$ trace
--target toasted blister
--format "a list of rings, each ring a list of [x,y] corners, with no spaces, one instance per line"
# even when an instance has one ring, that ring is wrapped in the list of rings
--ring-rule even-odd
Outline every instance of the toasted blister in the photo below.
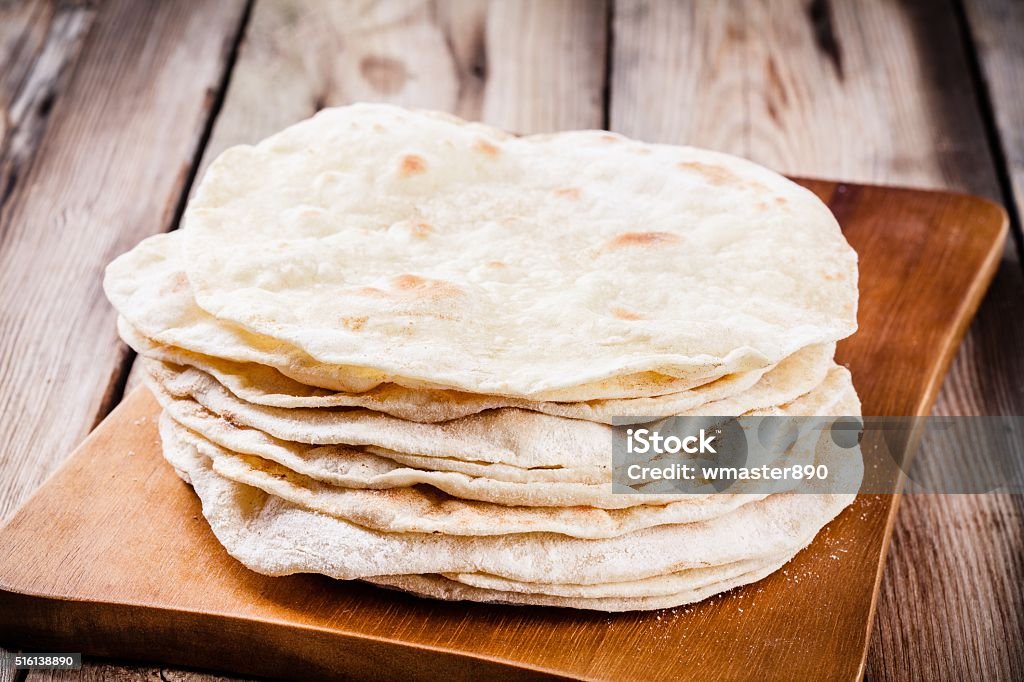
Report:
[[[375,531],[324,513],[312,511],[255,488],[228,479],[215,472],[211,460],[200,453],[191,443],[164,432],[165,455],[176,468],[186,473],[203,503],[203,511],[214,533],[229,552],[251,569],[274,576],[312,571],[343,579],[431,573],[484,573],[522,582],[584,585],[638,580],[682,571],[792,553],[807,545],[820,528],[852,502],[853,494],[778,494],[741,506],[729,513],[702,522],[659,526],[607,539],[582,539],[544,532],[491,536],[470,536]],[[834,468],[863,469],[859,454],[836,453]]]

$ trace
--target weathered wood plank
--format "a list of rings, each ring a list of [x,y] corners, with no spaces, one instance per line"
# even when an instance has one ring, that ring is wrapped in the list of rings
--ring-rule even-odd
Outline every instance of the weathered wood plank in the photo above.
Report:
[[[454,0],[430,3],[388,0],[370,5],[343,3],[312,5],[294,0],[256,3],[224,105],[204,156],[204,164],[232,144],[254,142],[323,108],[359,101],[380,101],[449,111],[526,133],[575,127],[598,127],[602,124],[605,50],[605,4],[586,0],[535,0],[513,3]]]
[[[100,290],[102,268],[112,257],[147,234],[167,228],[194,159],[212,101],[224,75],[224,66],[245,8],[240,0],[192,6],[121,1],[102,4],[65,91],[55,98],[47,129],[24,177],[15,184],[0,218],[0,353],[0,519],[6,516],[70,451],[116,398],[126,352],[116,340],[112,313]]]
[[[695,144],[744,155],[788,173],[962,190],[998,199],[1001,193],[952,5],[921,0],[899,3],[870,0],[854,3],[809,2],[658,3],[624,0],[615,4],[610,120],[613,129],[646,139]],[[868,668],[869,679],[905,679],[909,677],[1006,679],[1024,667],[1020,585],[1024,580],[1024,518],[1020,496],[909,496],[899,516],[883,586]],[[1021,414],[1024,407],[1024,316],[1020,315],[1024,291],[1021,267],[1011,243],[996,280],[946,380],[936,411],[947,414]]]
[[[943,15],[941,5],[923,0],[899,4],[871,0],[855,3],[799,2],[795,0],[673,3],[625,0],[615,5],[615,43],[610,120],[617,130],[631,136],[661,141],[694,143],[761,161],[784,173],[936,188],[954,187],[994,198],[998,197],[993,169],[962,58],[955,49],[934,50],[941,39],[956,39],[951,15]],[[961,78],[938,77],[959,71]]]
[[[465,118],[481,120],[505,129],[524,133],[545,132],[569,128],[601,128],[604,123],[604,92],[607,34],[607,8],[604,0],[528,0],[524,2],[490,2],[483,18],[474,16],[460,0],[450,0],[441,7],[460,77],[460,96],[454,111]]]
[[[0,682],[16,682],[21,675],[21,671],[15,669],[12,661],[9,657],[10,654],[14,653],[0,646]]]
[[[971,37],[976,48],[979,65],[990,101],[992,112],[1011,185],[1017,217],[1024,215],[1024,39],[1024,3],[1007,0],[965,0],[964,7]]]
[[[95,8],[82,4],[58,3],[53,0],[34,0],[0,5],[0,211],[13,190],[18,178],[24,174],[41,141],[48,117],[58,96],[65,88],[67,79],[81,47],[82,41],[95,16]]]

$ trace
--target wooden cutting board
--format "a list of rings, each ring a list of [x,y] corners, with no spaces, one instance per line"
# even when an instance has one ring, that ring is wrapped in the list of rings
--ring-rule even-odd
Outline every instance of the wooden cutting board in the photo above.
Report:
[[[785,569],[760,582],[691,606],[646,613],[606,614],[548,608],[437,602],[314,575],[268,578],[249,571],[227,555],[209,531],[195,496],[161,459],[156,426],[157,404],[143,388],[124,401],[0,532],[0,644],[38,651],[75,651],[291,679],[550,677],[618,679],[860,679],[880,578],[898,496],[861,496]],[[850,366],[867,415],[915,415],[929,412],[945,371],[999,261],[1007,224],[1003,210],[985,200],[952,194],[802,180],[829,204],[861,258],[861,331],[839,346],[839,360]]]

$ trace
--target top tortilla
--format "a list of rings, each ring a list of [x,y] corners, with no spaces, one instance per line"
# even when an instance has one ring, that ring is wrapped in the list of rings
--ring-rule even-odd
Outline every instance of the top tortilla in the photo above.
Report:
[[[185,215],[184,269],[199,307],[226,322],[301,350],[320,364],[343,367],[367,388],[386,381],[535,399],[584,400],[615,397],[673,377],[716,376],[774,365],[807,345],[835,342],[856,330],[857,260],[828,209],[810,192],[768,170],[734,157],[692,148],[645,144],[596,130],[519,138],[443,115],[373,103],[324,111],[256,145],[230,148],[212,164]],[[626,377],[636,385],[624,388],[616,380]]]

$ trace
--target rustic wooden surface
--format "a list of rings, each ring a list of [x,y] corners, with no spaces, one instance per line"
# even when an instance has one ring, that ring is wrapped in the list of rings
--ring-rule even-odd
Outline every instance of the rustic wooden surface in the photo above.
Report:
[[[214,91],[223,77],[223,63],[239,25],[241,3],[216,1],[197,11],[166,3],[112,2],[100,8],[77,56],[73,78],[26,78],[19,86],[44,88],[43,97],[19,91],[11,101],[35,103],[36,111],[22,115],[9,111],[4,147],[13,162],[0,218],[0,293],[2,300],[0,403],[4,485],[0,487],[0,516],[7,516],[46,476],[117,400],[126,358],[112,325],[115,318],[100,289],[100,272],[110,259],[147,234],[169,228],[206,124]],[[46,31],[67,34],[67,9],[61,4]],[[67,89],[45,96],[45,88],[65,79]],[[27,122],[36,140],[25,140],[17,124]],[[60,52],[43,38],[39,55]],[[25,158],[25,147],[35,148],[31,158]]]
[[[248,570],[222,550],[202,517],[199,501],[162,460],[156,425],[158,405],[142,387],[125,400],[68,462],[0,531],[0,545],[12,549],[0,562],[0,635],[17,644],[35,642],[54,651],[77,647],[101,656],[133,651],[133,656],[284,678],[431,679],[508,679],[543,671],[575,678],[678,680],[776,678],[856,680],[863,671],[878,584],[898,499],[890,495],[862,495],[783,570],[757,583],[685,608],[643,613],[614,614],[437,602],[311,575],[269,579]],[[829,204],[861,258],[860,332],[838,345],[837,360],[851,367],[866,413],[886,415],[927,414],[943,376],[998,264],[1006,228],[1005,213],[988,201],[958,195],[810,181],[809,186]],[[44,533],[54,540],[43,550],[36,540]],[[141,551],[160,537],[161,552]]]
[[[966,190],[1001,200],[1020,216],[1024,141],[1022,5],[1008,0],[805,1],[575,2],[488,3],[483,1],[350,3],[350,16],[282,0],[257,0],[247,16],[239,1],[193,4],[35,1],[0,3],[0,434],[0,518],[10,513],[119,399],[130,356],[113,343],[112,315],[99,294],[99,272],[105,262],[144,235],[172,227],[192,167],[232,141],[250,141],[325,104],[365,98],[450,109],[524,132],[606,123],[625,132],[737,151],[788,172]],[[867,676],[897,680],[917,671],[940,677],[982,676],[1011,680],[1024,666],[1021,584],[1024,580],[1024,510],[1020,495],[905,499],[884,584]],[[939,397],[941,413],[1022,414],[1024,409],[1024,276],[1012,241],[996,281]],[[220,88],[230,90],[219,117]],[[215,130],[207,147],[203,133],[210,124]],[[231,52],[242,34],[237,65]]]

